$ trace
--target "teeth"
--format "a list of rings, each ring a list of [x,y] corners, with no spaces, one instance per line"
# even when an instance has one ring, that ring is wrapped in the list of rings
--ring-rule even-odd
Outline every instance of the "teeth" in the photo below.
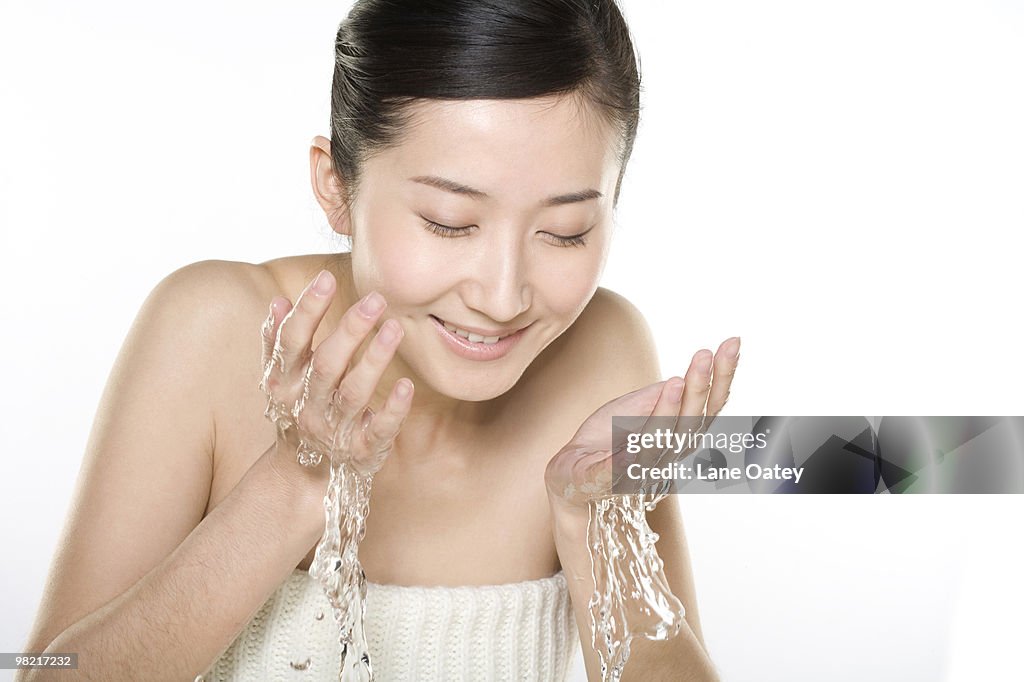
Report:
[[[445,321],[442,321],[444,327],[449,331],[465,338],[474,343],[482,343],[490,345],[495,343],[502,337],[496,336],[484,336],[459,329],[453,325]]]

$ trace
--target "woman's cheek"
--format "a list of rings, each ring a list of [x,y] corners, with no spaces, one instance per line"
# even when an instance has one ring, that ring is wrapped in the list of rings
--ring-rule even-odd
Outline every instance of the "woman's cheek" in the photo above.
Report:
[[[367,217],[364,228],[359,236],[353,243],[353,264],[361,296],[373,289],[381,292],[391,305],[397,305],[418,289],[422,290],[424,284],[437,278],[423,279],[431,256],[428,249],[424,249],[422,237],[397,218],[386,213]]]
[[[596,259],[581,259],[577,267],[567,268],[563,265],[558,268],[547,268],[543,275],[544,289],[547,293],[548,308],[555,314],[575,319],[587,305],[597,289],[603,267],[603,261]]]
[[[435,245],[423,240],[410,238],[403,240],[394,240],[389,247],[378,250],[375,258],[381,290],[386,295],[391,292],[395,304],[404,303],[414,303],[431,300],[436,297],[438,287],[443,284],[445,273],[450,271],[444,266],[449,262],[444,253],[439,253]]]

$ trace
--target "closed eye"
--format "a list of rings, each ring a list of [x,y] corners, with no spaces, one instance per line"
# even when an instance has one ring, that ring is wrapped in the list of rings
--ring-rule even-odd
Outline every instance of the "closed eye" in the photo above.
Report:
[[[592,227],[585,231],[576,235],[566,236],[556,235],[549,233],[543,233],[552,238],[557,246],[568,247],[578,247],[586,245],[586,240],[585,236],[594,228]]]
[[[428,230],[443,237],[456,237],[468,233],[474,226],[453,227],[437,223],[421,216],[425,226]]]
[[[468,234],[476,225],[456,227],[441,224],[420,216],[424,223],[425,228],[441,237],[450,238],[459,237]],[[543,233],[555,246],[564,247],[576,247],[585,246],[586,242],[586,235],[595,228],[593,226],[585,231],[576,235],[564,236],[545,232]]]

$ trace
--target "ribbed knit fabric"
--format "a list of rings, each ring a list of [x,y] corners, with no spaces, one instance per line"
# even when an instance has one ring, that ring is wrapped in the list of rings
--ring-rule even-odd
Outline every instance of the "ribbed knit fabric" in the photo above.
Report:
[[[564,575],[560,572],[549,578],[501,585],[448,587],[409,587],[368,583],[365,627],[376,682],[564,681],[579,642]],[[322,588],[306,571],[297,569],[256,613],[237,638],[204,676],[206,682],[337,682],[341,663],[337,627]]]

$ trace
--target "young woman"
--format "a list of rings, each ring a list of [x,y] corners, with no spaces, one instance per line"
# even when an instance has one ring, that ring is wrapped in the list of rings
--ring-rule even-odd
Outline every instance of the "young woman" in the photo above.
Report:
[[[117,360],[99,408],[74,502],[27,650],[79,653],[79,679],[185,680],[204,672],[206,679],[338,679],[337,630],[320,587],[307,572],[323,528],[328,465],[305,466],[297,461],[298,444],[344,423],[358,424],[342,453],[376,472],[360,560],[369,583],[366,628],[377,679],[564,679],[579,630],[588,678],[600,679],[587,605],[594,589],[587,543],[588,501],[563,495],[574,478],[572,452],[609,446],[610,414],[715,415],[725,402],[738,357],[739,338],[696,353],[684,377],[660,381],[656,350],[642,316],[628,301],[598,285],[610,241],[615,200],[637,128],[639,79],[628,30],[613,0],[366,1],[358,3],[337,32],[330,140],[316,136],[310,150],[312,188],[334,231],[351,238],[351,252],[282,258],[257,265],[217,261],[195,263],[169,275],[150,293]],[[623,679],[711,680],[717,677],[705,651],[680,513],[670,497],[648,515],[669,584],[686,609],[681,634],[667,641],[635,640]],[[266,391],[287,408],[304,399],[296,425],[278,429],[264,415]],[[38,669],[20,679],[48,679]]]

